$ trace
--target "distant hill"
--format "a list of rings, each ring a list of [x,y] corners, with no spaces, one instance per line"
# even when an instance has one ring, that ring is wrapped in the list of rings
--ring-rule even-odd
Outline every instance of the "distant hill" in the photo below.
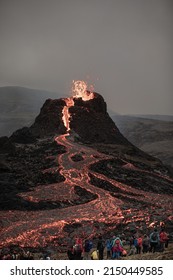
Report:
[[[118,115],[114,115],[112,118],[120,130],[123,135],[131,142],[138,147],[151,155],[159,158],[165,164],[173,166],[173,121],[157,120],[153,119],[149,119],[150,115],[146,115],[146,118],[137,116]],[[170,118],[171,120],[171,115]]]
[[[109,110],[109,108],[108,108],[108,112],[110,116],[114,118],[116,116],[120,116],[118,117],[122,118],[120,117],[125,118],[123,117],[127,118],[131,118],[129,119],[135,118],[135,119],[139,118],[146,119],[154,120],[167,121],[173,121],[173,115],[161,115],[145,114],[134,114],[122,115],[112,110]]]
[[[5,136],[3,135],[9,136],[14,131],[24,126],[30,125],[38,114],[42,106],[46,99],[50,98],[55,99],[60,97],[60,95],[56,93],[40,90],[31,89],[22,87],[12,86],[8,86],[6,87],[0,87],[0,136]]]
[[[156,120],[167,121],[173,121],[173,115],[155,115],[150,114],[146,115],[132,115],[132,116],[141,118],[150,119]]]

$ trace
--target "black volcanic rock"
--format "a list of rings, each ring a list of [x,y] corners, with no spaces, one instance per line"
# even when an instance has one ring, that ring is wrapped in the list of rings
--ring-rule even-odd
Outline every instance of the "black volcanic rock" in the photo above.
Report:
[[[71,118],[71,127],[80,137],[83,142],[90,143],[96,142],[109,143],[124,144],[129,142],[121,135],[121,134],[116,126],[107,113],[106,114],[98,113],[93,110],[88,111],[88,109],[84,107],[75,106],[70,108]]]
[[[94,93],[95,98],[88,101],[84,101],[80,98],[75,100],[75,105],[70,108],[71,119],[70,120],[70,127],[80,136],[82,141],[85,142],[107,143],[126,144],[130,145],[126,138],[122,135],[118,129],[115,124],[109,116],[107,112],[107,107],[105,102],[102,96],[98,93]]]
[[[70,116],[70,129],[77,133],[81,141],[85,143],[109,143],[131,145],[126,138],[122,135],[118,129],[115,124],[109,116],[107,112],[107,107],[106,103],[101,95],[97,93],[94,93],[94,98],[87,101],[83,101],[82,98],[73,98],[74,102],[74,106],[69,107]],[[62,119],[63,115],[62,111],[66,104],[64,99],[55,99],[57,100],[47,99],[44,104],[40,111],[40,114],[36,118],[34,124],[29,128],[24,128],[16,132],[11,136],[11,140],[18,143],[30,143],[34,142],[36,138],[40,138],[50,136],[64,134],[66,133],[66,127],[65,127]]]
[[[14,152],[10,154],[1,154],[0,161],[0,193],[1,191],[0,200],[0,210],[5,209],[36,210],[48,208],[51,209],[60,207],[59,205],[55,206],[46,202],[46,203],[41,202],[41,204],[34,203],[26,201],[18,195],[18,193],[30,191],[30,188],[33,188],[39,185],[59,183],[64,181],[64,177],[60,174],[59,169],[59,164],[54,160],[56,156],[65,152],[65,148],[54,141],[54,138],[46,138],[31,145],[25,144],[16,148]],[[46,168],[47,172],[43,172]]]
[[[12,139],[7,138],[9,137],[3,136],[5,137],[0,137],[0,153],[10,153],[15,151],[15,147],[11,140]]]
[[[35,142],[36,141],[36,137],[32,134],[31,129],[27,127],[23,127],[23,128],[16,131],[11,135],[10,140],[15,143],[26,144],[30,144]]]
[[[86,108],[90,111],[94,111],[98,113],[106,114],[107,112],[107,105],[103,98],[100,94],[96,93],[94,93],[94,98],[90,100],[86,101],[83,101],[82,98],[74,98],[74,106],[77,107],[75,106],[79,107]]]
[[[42,137],[52,135],[60,134],[64,134],[66,131],[62,119],[62,111],[64,106],[66,105],[64,100],[62,99],[57,99],[53,100],[51,99],[47,99],[41,109],[40,113],[36,118],[34,124],[30,127],[31,133],[37,137]]]
[[[107,107],[105,102],[102,96],[96,93],[94,93],[95,98],[84,102],[81,98],[74,98],[74,106],[70,107],[69,110],[71,116],[70,121],[70,128],[77,133],[82,141],[86,143],[95,142],[113,143],[120,144],[130,144],[126,139],[120,132],[112,120],[109,116],[107,112]],[[31,133],[37,137],[41,137],[49,135],[63,134],[66,133],[66,129],[62,120],[62,112],[63,108],[66,104],[63,99],[54,100],[48,99],[44,104],[39,114],[34,123],[30,128]]]
[[[43,105],[38,116],[36,118],[34,122],[31,126],[32,127],[25,127],[14,132],[10,137],[11,140],[16,143],[29,144],[30,144],[35,142],[37,138],[40,138],[47,137],[60,134],[64,134],[66,131],[66,129],[62,120],[62,111],[64,106],[66,105],[64,100],[62,99],[57,99],[53,100],[51,99],[47,99]]]

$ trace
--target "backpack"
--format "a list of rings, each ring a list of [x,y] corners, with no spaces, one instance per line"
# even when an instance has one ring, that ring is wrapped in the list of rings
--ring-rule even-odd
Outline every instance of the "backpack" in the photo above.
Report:
[[[151,237],[153,241],[157,241],[158,240],[158,236],[157,232],[153,232],[152,236]]]
[[[133,241],[133,244],[136,248],[138,245],[138,240],[135,238]]]
[[[137,241],[138,245],[141,246],[142,246],[142,240],[143,242],[142,238],[138,238]]]
[[[160,239],[163,241],[161,242],[165,242],[168,238],[166,232],[161,232],[160,235]]]

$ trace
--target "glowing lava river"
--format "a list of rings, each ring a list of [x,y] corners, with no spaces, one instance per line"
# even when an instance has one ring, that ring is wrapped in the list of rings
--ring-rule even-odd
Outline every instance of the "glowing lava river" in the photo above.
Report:
[[[113,159],[112,158],[93,149],[80,144],[73,141],[72,136],[67,135],[63,135],[56,138],[57,143],[66,147],[66,153],[60,155],[56,158],[60,165],[60,173],[66,178],[64,182],[47,185],[39,186],[28,192],[22,193],[19,195],[27,201],[39,202],[40,200],[55,201],[59,201],[64,202],[64,207],[40,211],[2,211],[3,219],[6,220],[6,224],[1,230],[0,234],[1,238],[0,242],[1,246],[8,246],[11,244],[17,244],[24,247],[42,247],[47,245],[61,248],[66,244],[68,237],[72,238],[78,234],[84,237],[89,236],[93,236],[98,232],[102,233],[115,231],[120,224],[128,227],[128,223],[137,222],[139,227],[144,223],[148,226],[155,221],[154,216],[150,215],[150,211],[156,216],[164,210],[166,216],[171,217],[173,206],[172,196],[145,192],[111,179],[102,174],[97,173],[89,169],[91,165],[103,160]],[[110,184],[116,189],[115,196],[109,191],[91,184],[91,176]],[[82,200],[75,190],[77,186],[90,195],[88,201]],[[82,156],[82,160],[76,162],[72,158],[77,154]],[[145,207],[134,207],[134,202],[136,199],[141,206],[145,203]],[[121,192],[126,198],[126,204],[122,198],[117,198]],[[134,168],[134,166],[129,166],[124,161],[124,168]]]
[[[154,225],[164,218],[172,222],[173,218],[173,195],[163,194],[145,191],[107,175],[103,172],[98,172],[94,170],[93,166],[102,162],[108,162],[107,167],[110,170],[110,160],[121,161],[121,169],[124,172],[130,172],[137,173],[136,177],[145,176],[149,178],[153,176],[158,184],[162,180],[172,186],[172,179],[167,176],[156,172],[143,169],[125,160],[104,154],[91,147],[75,141],[73,134],[68,133],[57,137],[56,136],[55,141],[66,148],[66,152],[55,157],[55,161],[59,167],[48,170],[54,173],[59,172],[64,177],[64,181],[56,183],[36,186],[29,191],[20,193],[19,196],[26,201],[37,203],[41,201],[45,201],[53,205],[52,209],[48,209],[31,211],[18,211],[20,210],[1,211],[0,215],[1,221],[0,242],[0,246],[3,247],[15,244],[24,247],[33,247],[37,248],[49,246],[61,252],[68,242],[69,238],[73,238],[78,235],[84,238],[89,237],[93,237],[99,234],[111,234],[118,230],[129,231],[135,224],[135,228],[142,230]],[[70,130],[68,115],[68,106],[73,106],[71,101],[64,111],[67,130]],[[47,172],[46,168],[43,172]]]

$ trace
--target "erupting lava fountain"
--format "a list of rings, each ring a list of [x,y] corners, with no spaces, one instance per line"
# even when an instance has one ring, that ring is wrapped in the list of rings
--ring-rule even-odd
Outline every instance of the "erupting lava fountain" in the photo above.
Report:
[[[83,101],[87,101],[93,99],[94,99],[94,93],[89,91],[87,91],[87,84],[83,81],[74,81],[73,79],[73,84],[72,88],[73,96],[69,98],[65,98],[64,100],[66,104],[66,106],[64,106],[62,113],[63,113],[63,117],[62,118],[64,125],[67,129],[67,131],[70,131],[70,117],[69,108],[73,106],[74,106],[74,99],[82,98]]]

